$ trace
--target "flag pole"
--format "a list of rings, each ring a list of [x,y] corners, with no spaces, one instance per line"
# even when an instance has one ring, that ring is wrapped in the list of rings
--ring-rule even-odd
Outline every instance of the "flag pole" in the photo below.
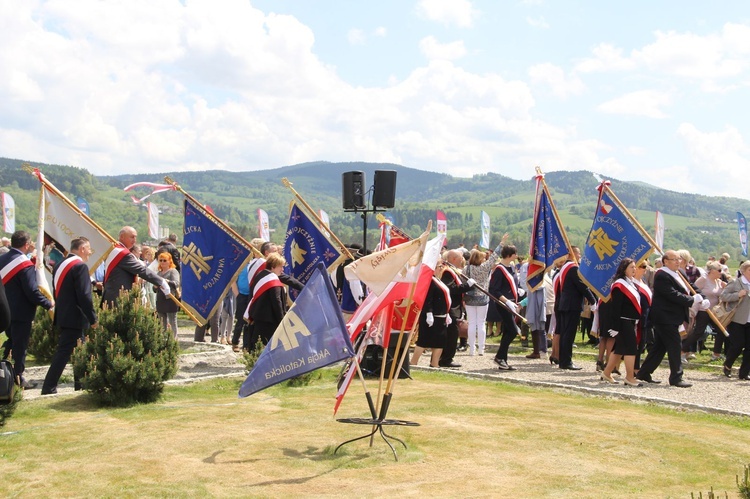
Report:
[[[233,229],[220,219],[206,210],[204,210],[204,215],[222,227],[226,231],[247,245],[255,256],[262,258],[263,256],[261,252],[246,240]],[[169,176],[164,176],[165,181],[173,186],[175,190],[181,193],[195,204],[201,207],[205,206],[186,191]]]
[[[663,255],[663,251],[649,233],[647,233],[640,223],[636,220],[625,206],[608,186],[603,182],[602,184],[603,188],[619,205],[626,215],[641,231],[646,237],[654,249]],[[725,337],[729,337],[729,334],[724,326],[710,309],[704,310],[715,325],[716,325]],[[678,272],[690,295],[694,295],[697,294],[689,282],[682,273]]]
[[[539,166],[536,166],[535,168],[541,184],[542,188],[547,195],[548,200],[550,201],[549,204],[552,209],[554,215],[558,222],[561,221],[560,217],[552,198],[545,180],[544,179],[544,174]],[[564,229],[564,226],[560,223],[561,232],[570,256],[571,255],[574,255],[571,245],[568,238],[567,233]]]
[[[303,205],[321,226],[325,226],[327,227],[327,231],[339,245],[341,250],[347,255],[348,259],[354,259],[354,257],[349,250],[340,240],[330,228],[325,225],[323,221],[320,217],[301,196],[292,186],[292,184],[285,176],[282,180],[282,184],[286,187],[291,190],[294,195]]]

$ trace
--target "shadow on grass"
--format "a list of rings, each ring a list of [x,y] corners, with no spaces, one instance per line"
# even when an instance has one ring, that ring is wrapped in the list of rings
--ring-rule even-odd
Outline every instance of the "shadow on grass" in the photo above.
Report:
[[[50,409],[56,410],[62,412],[96,412],[104,408],[97,404],[92,394],[84,393],[74,397],[65,397],[57,401],[50,404]]]

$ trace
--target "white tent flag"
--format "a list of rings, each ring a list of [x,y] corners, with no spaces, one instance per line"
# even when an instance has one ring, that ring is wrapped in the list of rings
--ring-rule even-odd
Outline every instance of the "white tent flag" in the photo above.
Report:
[[[657,245],[657,251],[663,251],[663,245],[665,229],[665,225],[664,221],[663,214],[656,210],[655,231],[655,241]]]
[[[43,203],[40,203],[40,219],[43,215],[43,231],[67,250],[69,250],[71,240],[78,237],[83,236],[89,239],[92,252],[87,264],[92,273],[106,257],[113,248],[115,243],[90,222],[86,216],[69,201],[67,202],[56,193],[51,190],[43,182],[42,187]]]
[[[348,280],[358,279],[364,282],[374,294],[380,295],[391,282],[416,282],[430,230],[427,230],[419,238],[371,254],[356,260],[344,268],[345,275]]]
[[[485,211],[481,211],[481,239],[479,245],[482,248],[490,248],[490,220],[489,216]]]
[[[159,213],[157,205],[148,201],[147,205],[148,215],[148,223],[149,237],[153,239],[159,239]]]
[[[15,203],[13,198],[7,193],[3,193],[1,198],[2,202],[3,226],[3,230],[7,233],[11,233],[11,234],[15,232]]]
[[[47,190],[43,184],[40,194],[37,240],[36,245],[37,256],[35,266],[35,270],[38,288],[48,299],[52,299],[53,296],[49,282],[51,281],[51,273],[49,279],[44,263],[45,237],[46,207],[46,203],[44,194]]]
[[[265,241],[270,241],[270,229],[268,213],[261,209],[256,210],[258,214],[259,232],[259,237]]]
[[[327,229],[329,226],[329,216],[323,209],[319,210],[319,214],[320,218]]]

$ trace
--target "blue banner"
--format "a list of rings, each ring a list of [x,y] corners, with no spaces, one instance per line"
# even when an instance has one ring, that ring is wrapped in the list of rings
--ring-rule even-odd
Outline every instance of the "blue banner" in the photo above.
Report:
[[[746,220],[743,214],[737,211],[737,218],[740,243],[742,250],[742,255],[746,257],[748,254],[747,231],[747,227]]]
[[[283,255],[286,261],[284,272],[305,284],[319,263],[323,263],[328,270],[342,258],[340,250],[326,237],[320,229],[317,222],[312,220],[294,201],[291,208],[289,221],[285,236]],[[294,292],[289,294],[294,299]]]
[[[284,317],[239,390],[239,397],[245,397],[291,378],[354,356],[353,350],[341,311],[330,279],[323,263],[318,263],[297,299]]]
[[[77,200],[77,204],[78,208],[88,216],[90,216],[90,210],[89,203],[83,198],[78,196]]]
[[[184,233],[181,263],[182,303],[203,322],[208,321],[221,305],[224,297],[239,274],[247,265],[252,255],[249,245],[239,237],[228,231],[224,223],[206,212],[204,208],[186,198],[184,204]]]
[[[650,240],[640,226],[609,189],[605,182],[600,187],[600,195],[591,230],[582,253],[579,274],[584,282],[601,298],[606,301],[609,297],[611,285],[618,266],[624,258],[631,258],[638,263],[649,256],[653,250]]]
[[[527,278],[527,287],[532,291],[537,289],[543,282],[545,270],[557,260],[565,257],[569,254],[567,239],[562,225],[553,206],[546,187],[541,179],[539,179],[537,200],[534,213],[534,222],[529,254],[530,256]]]

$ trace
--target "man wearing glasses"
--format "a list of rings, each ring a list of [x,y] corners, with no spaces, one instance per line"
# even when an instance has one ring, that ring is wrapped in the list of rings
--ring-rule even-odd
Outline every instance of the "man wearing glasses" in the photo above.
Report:
[[[689,309],[695,303],[701,303],[701,308],[705,310],[709,306],[708,301],[698,294],[691,296],[687,283],[678,271],[681,259],[675,251],[669,249],[662,258],[663,266],[655,272],[652,305],[649,315],[649,319],[654,329],[654,345],[649,349],[648,355],[636,377],[641,380],[650,383],[660,383],[651,377],[652,373],[660,364],[665,354],[669,357],[670,372],[669,385],[685,388],[693,386],[683,380],[683,372],[681,358],[681,342],[680,330],[685,322],[689,322]]]

